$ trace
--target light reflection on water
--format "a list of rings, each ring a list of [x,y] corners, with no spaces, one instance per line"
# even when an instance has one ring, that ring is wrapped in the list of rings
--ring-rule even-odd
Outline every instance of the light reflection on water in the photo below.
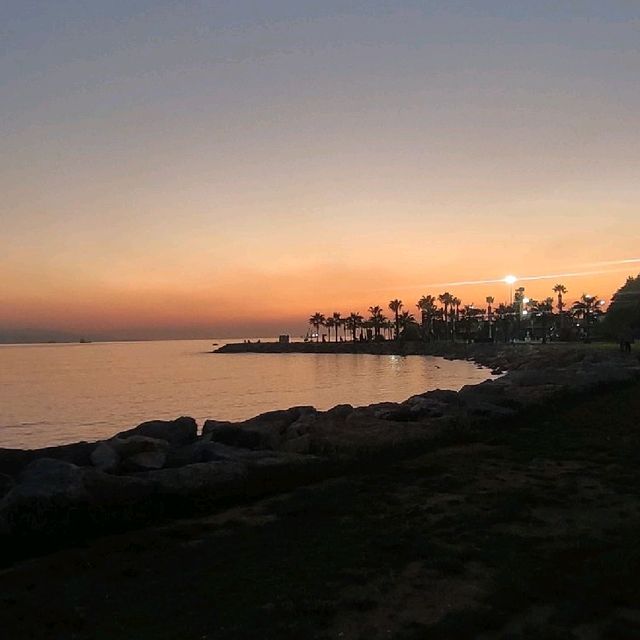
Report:
[[[74,441],[99,439],[149,419],[191,415],[200,422],[208,418],[235,420],[244,419],[265,411],[297,405],[312,405],[319,409],[327,409],[337,404],[348,403],[356,406],[385,401],[402,401],[412,395],[436,388],[456,390],[467,384],[474,384],[491,377],[488,371],[468,362],[418,356],[383,356],[343,354],[210,354],[212,341],[166,341],[160,342],[0,346],[0,447],[37,447]]]

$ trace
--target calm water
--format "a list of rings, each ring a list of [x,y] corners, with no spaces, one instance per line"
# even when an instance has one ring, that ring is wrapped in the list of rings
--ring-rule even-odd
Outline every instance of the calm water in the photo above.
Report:
[[[149,419],[166,419],[188,414],[200,421],[208,418],[238,420],[266,411],[297,405],[311,405],[324,410],[342,402],[357,406],[383,401],[401,401],[414,394],[437,388],[456,390],[467,384],[480,382],[490,376],[489,372],[467,362],[417,356],[406,357],[340,354],[210,354],[212,341],[167,341],[163,342],[0,346],[0,446],[32,448],[80,440],[100,439]]]

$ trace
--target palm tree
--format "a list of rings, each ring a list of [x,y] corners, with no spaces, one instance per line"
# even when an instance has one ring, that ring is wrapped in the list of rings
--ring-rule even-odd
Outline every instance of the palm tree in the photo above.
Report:
[[[316,343],[319,339],[319,331],[321,326],[325,325],[326,320],[324,315],[318,312],[314,313],[309,319],[309,324],[313,326],[316,330]]]
[[[433,331],[433,318],[437,310],[436,305],[436,297],[429,295],[421,297],[416,306],[421,312],[421,322],[424,334],[429,338]]]
[[[353,342],[356,342],[356,335],[357,329],[361,326],[363,321],[363,317],[359,313],[355,312],[351,312],[349,316],[345,320],[345,326],[351,331],[352,335]]]
[[[386,319],[382,312],[382,308],[377,305],[375,306],[371,306],[368,310],[371,315],[370,320],[374,330],[374,337],[379,338],[380,334],[380,330],[382,326]]]
[[[438,296],[438,301],[442,304],[444,308],[444,312],[445,332],[448,336],[448,325],[449,321],[448,312],[449,306],[452,303],[453,297],[448,291]]]
[[[548,297],[541,302],[533,301],[530,302],[531,308],[536,315],[541,318],[542,330],[543,337],[541,342],[546,343],[547,339],[547,331],[548,319],[553,313],[553,297]]]
[[[388,306],[391,311],[395,313],[395,339],[397,340],[399,337],[399,332],[400,328],[399,321],[399,313],[402,309],[403,305],[402,301],[398,299],[395,299],[390,301]]]
[[[403,338],[415,339],[416,335],[419,335],[419,326],[414,315],[408,311],[403,311],[399,317],[399,325],[401,329]]]
[[[593,318],[601,314],[602,312],[600,308],[602,301],[596,296],[586,294],[582,294],[580,300],[575,302],[574,303],[571,308],[571,313],[573,317],[584,319],[585,329],[585,339],[589,341],[590,335],[590,325],[592,324]]]
[[[459,319],[459,308],[461,304],[462,301],[458,298],[457,297],[453,297],[451,301],[452,309],[453,312],[453,307],[455,307],[455,321],[457,322]]]
[[[342,324],[341,314],[339,312],[335,312],[331,315],[334,321],[334,325],[336,337],[336,342],[338,342],[338,333],[339,329]]]
[[[563,295],[567,293],[566,287],[562,284],[557,284],[553,287],[553,291],[557,294],[557,307],[560,315],[562,313],[564,308]]]
[[[414,315],[408,311],[403,311],[399,317],[399,323],[400,327],[404,329],[407,325],[413,323],[417,323]]]
[[[335,321],[333,317],[327,317],[325,321],[325,325],[328,330],[328,340],[330,343],[331,339],[331,329],[335,327]]]
[[[488,295],[485,299],[487,304],[487,316],[489,331],[489,340],[492,340],[492,305],[494,302],[494,297]]]

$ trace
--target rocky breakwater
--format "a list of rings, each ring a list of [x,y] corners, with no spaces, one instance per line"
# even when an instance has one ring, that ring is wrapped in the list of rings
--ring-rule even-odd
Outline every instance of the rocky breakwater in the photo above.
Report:
[[[335,474],[383,464],[385,460],[423,451],[454,440],[461,429],[480,428],[487,421],[509,423],[533,405],[547,403],[571,394],[590,393],[600,386],[624,383],[640,378],[640,364],[637,358],[624,357],[612,351],[578,348],[496,348],[476,356],[492,366],[509,371],[505,376],[454,392],[438,390],[416,395],[401,403],[383,403],[362,407],[341,404],[325,412],[307,406],[269,412],[241,422],[205,421],[200,432],[193,418],[147,422],[104,441],[25,451],[0,449],[0,546],[6,559],[105,531],[121,530],[141,524],[209,510],[219,505],[294,487]]]
[[[148,523],[201,512],[225,503],[240,501],[269,492],[291,488],[318,479],[329,467],[314,456],[254,446],[230,446],[205,434],[199,434],[195,419],[183,417],[171,421],[149,421],[102,442],[88,443],[84,442],[37,450],[0,449],[0,558],[5,562],[104,532],[119,531]]]

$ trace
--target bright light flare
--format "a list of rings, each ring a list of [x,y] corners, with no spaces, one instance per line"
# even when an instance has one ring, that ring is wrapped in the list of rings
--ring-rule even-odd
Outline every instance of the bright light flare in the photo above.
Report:
[[[511,285],[512,284],[513,284],[517,281],[517,277],[513,275],[508,275],[504,277],[504,282]]]

